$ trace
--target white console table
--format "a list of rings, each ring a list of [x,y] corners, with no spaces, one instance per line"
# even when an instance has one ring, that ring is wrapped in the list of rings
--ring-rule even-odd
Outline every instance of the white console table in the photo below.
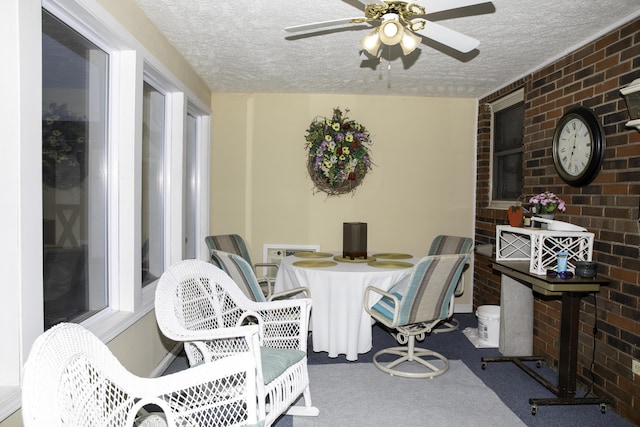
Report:
[[[529,261],[529,271],[536,274],[545,275],[547,268],[555,268],[557,252],[568,252],[568,270],[574,272],[576,261],[592,261],[594,233],[582,232],[553,231],[527,227],[513,227],[499,224],[496,228],[496,261]]]

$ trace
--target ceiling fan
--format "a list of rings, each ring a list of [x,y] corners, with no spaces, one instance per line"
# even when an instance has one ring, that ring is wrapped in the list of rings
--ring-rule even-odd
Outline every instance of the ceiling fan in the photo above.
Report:
[[[364,37],[360,42],[364,50],[376,57],[381,45],[391,46],[399,43],[405,56],[414,51],[421,41],[423,36],[466,54],[479,46],[479,41],[475,39],[428,20],[423,16],[448,10],[466,7],[490,2],[483,0],[427,0],[426,6],[400,1],[385,1],[365,5],[357,0],[356,2],[364,8],[365,16],[332,20],[288,27],[284,30],[288,32],[301,32],[339,25],[368,23],[376,27],[373,32]]]

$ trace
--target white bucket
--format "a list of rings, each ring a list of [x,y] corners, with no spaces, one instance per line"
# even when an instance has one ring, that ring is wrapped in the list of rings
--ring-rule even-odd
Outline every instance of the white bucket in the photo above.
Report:
[[[500,318],[500,306],[494,305],[484,305],[478,307],[476,314],[478,318],[478,338],[485,344],[497,347],[499,346]]]

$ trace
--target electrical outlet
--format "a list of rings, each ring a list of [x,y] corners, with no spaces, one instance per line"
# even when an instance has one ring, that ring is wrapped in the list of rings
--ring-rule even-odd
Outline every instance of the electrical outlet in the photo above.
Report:
[[[640,361],[633,359],[632,360],[632,370],[633,374],[638,375],[640,375]]]

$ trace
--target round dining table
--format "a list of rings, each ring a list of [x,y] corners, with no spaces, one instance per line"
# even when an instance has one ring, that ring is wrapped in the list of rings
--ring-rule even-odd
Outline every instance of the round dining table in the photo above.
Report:
[[[369,253],[367,259],[351,260],[336,252],[301,252],[282,259],[275,281],[274,291],[278,292],[300,287],[308,287],[311,293],[312,305],[310,327],[312,331],[312,347],[314,352],[327,352],[329,357],[334,358],[341,354],[345,355],[347,360],[356,361],[359,355],[372,350],[372,318],[364,309],[364,295],[367,287],[372,286],[384,290],[388,290],[398,283],[409,278],[414,264],[419,260],[410,254],[394,253]],[[371,293],[371,299],[365,303],[370,307],[378,301],[379,295]]]

